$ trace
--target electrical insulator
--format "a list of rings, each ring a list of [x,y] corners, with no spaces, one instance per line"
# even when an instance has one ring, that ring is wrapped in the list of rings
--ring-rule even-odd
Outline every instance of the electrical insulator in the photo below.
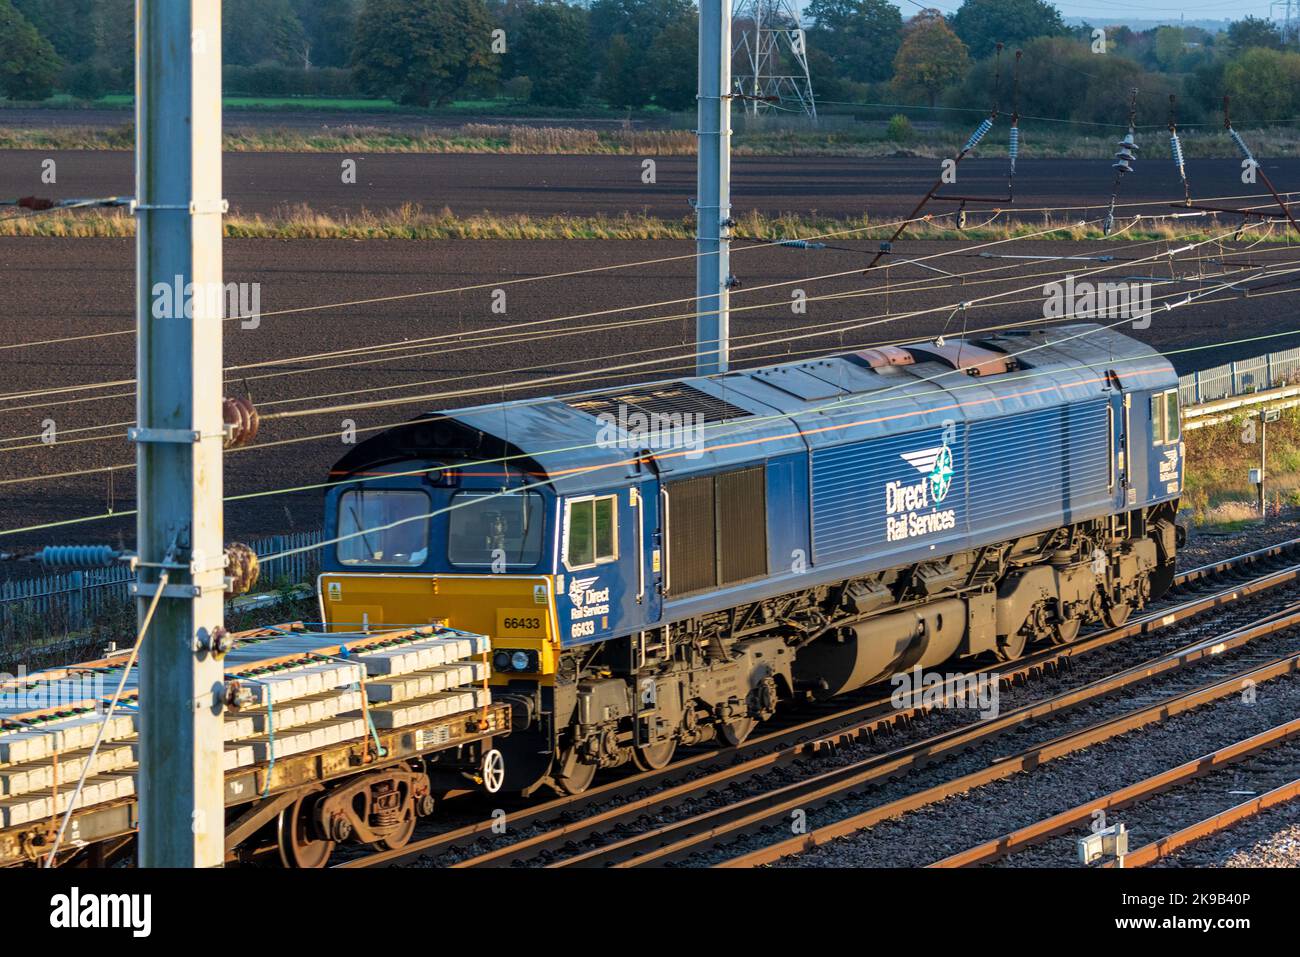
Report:
[[[1183,175],[1185,166],[1183,152],[1179,136],[1176,132],[1171,134],[1170,142],[1171,156],[1179,170],[1181,176]]]
[[[1228,127],[1228,133],[1244,158],[1255,163],[1254,157],[1242,138],[1235,129]]]
[[[985,118],[969,139],[964,148],[964,152],[968,152],[974,149],[993,126],[993,120],[989,118]]]
[[[1019,151],[1020,139],[1020,133],[1018,125],[1011,125],[1009,133],[1009,152],[1011,173],[1014,173]]]
[[[1115,221],[1113,210],[1111,210],[1106,215],[1103,226],[1103,234],[1108,236],[1113,229]]]
[[[231,543],[225,549],[227,583],[225,591],[226,596],[234,596],[246,593],[257,583],[260,571],[257,555],[250,547],[242,543]]]
[[[109,546],[99,545],[77,545],[73,546],[47,546],[33,556],[47,566],[86,568],[109,566],[117,561],[121,553]]]
[[[223,399],[222,409],[223,421],[226,427],[223,447],[227,449],[250,445],[256,437],[260,421],[260,417],[252,402],[248,399],[227,397]]]
[[[1132,163],[1136,161],[1140,149],[1135,142],[1134,134],[1131,130],[1117,145],[1118,149],[1115,155],[1117,161],[1111,166],[1121,174],[1133,171]]]

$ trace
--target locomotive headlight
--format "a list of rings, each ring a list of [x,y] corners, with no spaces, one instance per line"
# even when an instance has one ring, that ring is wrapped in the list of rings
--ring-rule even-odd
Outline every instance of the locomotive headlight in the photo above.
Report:
[[[524,671],[528,669],[529,661],[529,655],[524,651],[515,651],[510,658],[510,664],[513,669],[517,671]]]
[[[511,655],[505,651],[497,651],[493,657],[493,663],[495,671],[506,671],[510,669],[511,665]]]

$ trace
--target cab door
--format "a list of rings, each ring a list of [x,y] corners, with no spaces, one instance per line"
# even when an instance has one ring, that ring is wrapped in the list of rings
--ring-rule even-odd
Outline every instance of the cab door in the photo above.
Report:
[[[1137,504],[1137,490],[1133,482],[1134,470],[1143,464],[1134,461],[1134,452],[1143,448],[1142,443],[1133,441],[1133,428],[1141,428],[1141,423],[1136,420],[1132,394],[1119,387],[1112,395],[1109,408],[1111,446],[1113,450],[1111,478],[1116,496],[1116,503],[1121,509]]]
[[[632,519],[637,558],[634,575],[634,592],[640,619],[649,627],[659,620],[662,608],[664,537],[662,501],[658,478],[651,475],[632,488]]]

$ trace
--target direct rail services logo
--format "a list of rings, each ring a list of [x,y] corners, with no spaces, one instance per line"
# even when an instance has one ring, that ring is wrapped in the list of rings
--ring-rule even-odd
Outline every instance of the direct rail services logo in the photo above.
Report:
[[[948,497],[955,474],[954,459],[947,443],[939,446],[902,454],[901,458],[924,476],[920,482],[909,484],[902,481],[891,481],[886,486],[886,540],[892,542],[956,528],[956,510],[951,508],[940,511],[935,508]]]

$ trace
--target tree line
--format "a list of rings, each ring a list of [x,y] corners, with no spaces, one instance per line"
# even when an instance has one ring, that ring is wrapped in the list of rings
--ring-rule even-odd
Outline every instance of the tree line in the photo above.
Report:
[[[507,98],[545,108],[690,109],[695,105],[697,13],[693,0],[240,0],[223,0],[223,57],[228,94],[384,97],[414,107],[445,105],[453,100]],[[805,44],[816,97],[831,110],[865,104],[900,104],[922,108],[972,109],[990,106],[998,88],[1003,107],[1010,106],[1013,50],[1023,50],[1017,105],[1026,114],[1090,123],[1121,121],[1130,87],[1159,98],[1177,95],[1179,121],[1188,124],[1211,120],[1223,95],[1230,95],[1241,122],[1279,123],[1300,115],[1300,49],[1270,21],[1248,16],[1216,34],[1197,27],[1164,26],[1144,31],[1101,25],[1068,26],[1046,0],[964,0],[953,15],[927,8],[907,17],[887,0],[811,0],[804,12]],[[57,91],[88,99],[132,89],[132,0],[0,0],[0,93],[12,99],[40,100]],[[998,41],[1007,45],[1000,62],[993,54]]]

